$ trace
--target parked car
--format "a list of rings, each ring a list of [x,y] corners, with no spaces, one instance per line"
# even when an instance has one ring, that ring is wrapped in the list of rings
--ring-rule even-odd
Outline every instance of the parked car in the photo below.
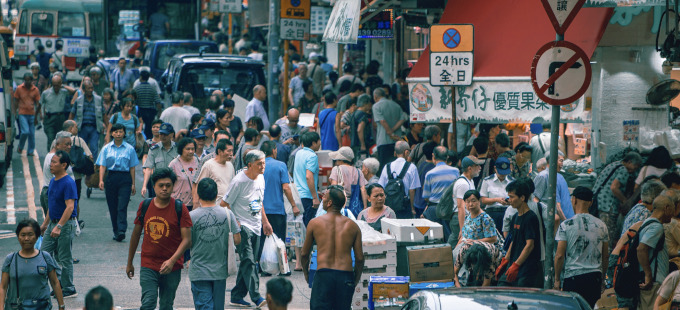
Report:
[[[206,52],[211,53],[218,53],[218,47],[216,43],[211,41],[179,40],[159,40],[157,41],[151,41],[146,44],[144,57],[144,61],[150,68],[152,77],[159,79],[160,77],[167,68],[169,63],[173,56],[183,54],[198,53],[200,49],[204,47]]]
[[[191,93],[194,98],[195,105],[199,108],[205,107],[205,103],[213,91],[220,90],[224,92],[228,89],[232,90],[235,94],[247,100],[251,100],[253,96],[253,87],[260,84],[265,86],[264,63],[245,57],[220,54],[187,54],[175,56],[171,59],[168,68],[159,80],[161,88],[169,93],[179,91]]]
[[[459,310],[478,309],[506,309],[510,310],[533,309],[585,310],[591,309],[587,302],[577,293],[529,288],[499,287],[469,287],[467,288],[449,288],[437,290],[424,290],[413,295],[401,309],[406,310],[442,310],[455,309]]]

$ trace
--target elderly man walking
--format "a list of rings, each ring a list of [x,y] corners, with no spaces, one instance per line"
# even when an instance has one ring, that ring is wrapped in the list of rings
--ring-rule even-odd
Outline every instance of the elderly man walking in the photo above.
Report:
[[[40,99],[40,104],[43,110],[44,116],[43,120],[44,130],[47,137],[47,149],[50,150],[53,141],[57,132],[60,131],[65,120],[64,111],[67,97],[71,94],[75,93],[75,89],[65,85],[62,85],[62,78],[59,74],[52,77],[52,86],[43,92]]]

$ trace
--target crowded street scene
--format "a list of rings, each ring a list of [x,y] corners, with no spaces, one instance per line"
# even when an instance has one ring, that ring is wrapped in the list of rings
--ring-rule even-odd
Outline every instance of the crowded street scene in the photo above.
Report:
[[[680,13],[680,0],[92,0],[0,0],[0,310],[311,309],[315,310],[516,309],[680,309]]]

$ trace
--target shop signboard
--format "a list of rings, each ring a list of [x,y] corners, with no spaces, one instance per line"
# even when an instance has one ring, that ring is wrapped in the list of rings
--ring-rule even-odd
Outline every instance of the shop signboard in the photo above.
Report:
[[[563,35],[585,2],[587,0],[541,0],[542,3],[557,34]]]
[[[375,15],[370,19],[359,26],[358,38],[367,39],[389,39],[393,38],[393,13],[392,9],[387,9],[380,12]]]
[[[294,19],[309,20],[311,12],[311,0],[281,0],[281,6],[280,19]]]
[[[235,0],[219,0],[218,12],[223,13],[236,13],[234,14],[242,13],[242,6],[241,1]]]
[[[311,8],[311,16],[310,20],[311,24],[310,27],[310,34],[315,35],[323,34],[331,15],[332,9],[331,7],[313,6]]]
[[[468,86],[472,84],[473,72],[474,32],[474,26],[470,24],[464,24],[450,25],[433,25],[430,29],[430,84],[433,86]]]
[[[583,138],[575,138],[574,141],[574,146],[575,146],[574,150],[574,154],[577,155],[586,155],[587,141],[587,139]]]
[[[323,35],[323,41],[328,42],[346,44],[356,44],[358,39],[359,22],[360,20],[361,1],[345,0],[337,0],[334,6],[329,20]]]
[[[531,84],[539,98],[552,105],[567,105],[582,97],[590,85],[592,72],[589,58],[582,49],[570,42],[566,41],[552,41],[542,46],[538,51],[534,57],[531,68]]]
[[[638,142],[640,131],[640,120],[624,120],[623,123],[623,140],[626,142]]]
[[[551,106],[538,97],[531,84],[529,78],[479,78],[474,80],[471,86],[463,87],[439,87],[430,85],[428,78],[415,78],[406,80],[409,84],[410,122],[445,123],[451,122],[451,103],[456,102],[456,121],[467,123],[530,123],[540,119],[544,121],[551,119]],[[586,121],[584,113],[585,100],[580,98],[568,105],[561,106],[561,123],[581,123]]]

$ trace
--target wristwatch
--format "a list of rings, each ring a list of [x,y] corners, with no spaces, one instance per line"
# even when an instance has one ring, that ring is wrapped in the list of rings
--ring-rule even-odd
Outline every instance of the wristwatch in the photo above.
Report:
[[[63,227],[61,224],[57,224],[56,227],[60,229],[64,228]]]

